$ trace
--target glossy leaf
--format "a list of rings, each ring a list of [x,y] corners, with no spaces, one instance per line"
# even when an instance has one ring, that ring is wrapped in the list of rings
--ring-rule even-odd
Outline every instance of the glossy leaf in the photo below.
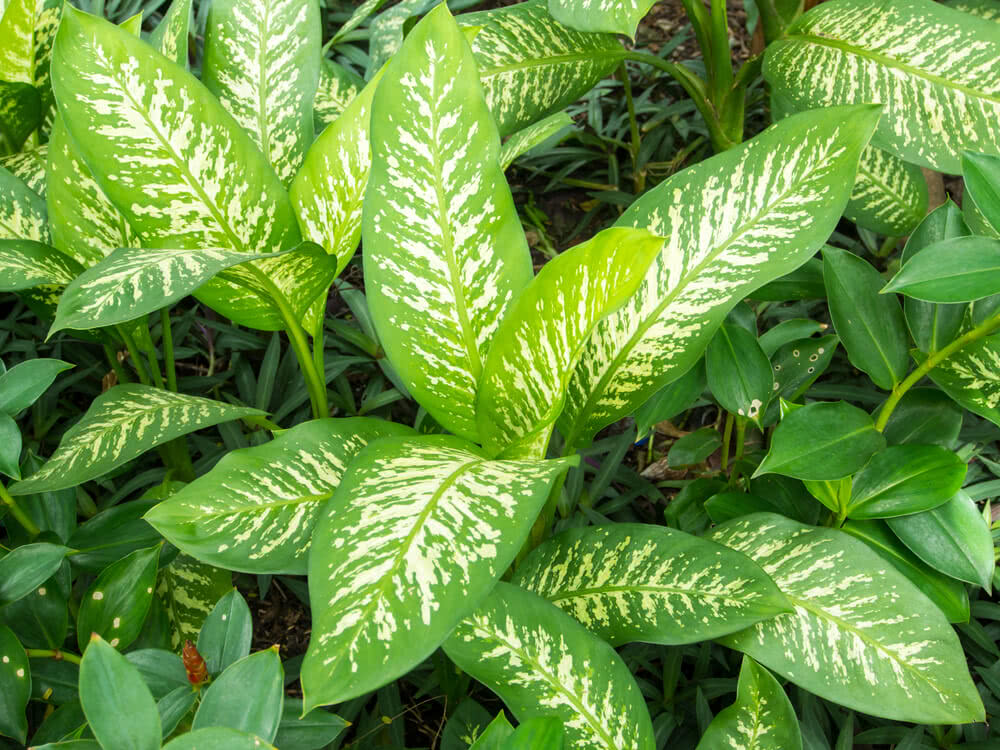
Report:
[[[41,99],[35,87],[29,84],[0,81],[0,148],[4,152],[22,148],[27,138],[38,128],[42,118],[42,110]],[[7,162],[8,156],[3,156],[0,160],[0,166],[15,172]]]
[[[622,0],[610,3],[599,0],[548,0],[549,9],[555,19],[571,28],[583,31],[623,34],[634,38],[639,22],[649,11],[656,0]]]
[[[960,11],[971,14],[990,21],[1000,21],[1000,5],[994,0],[949,0],[944,4]]]
[[[19,466],[22,447],[22,438],[20,430],[15,420],[5,413],[0,413],[0,473],[16,480],[22,479]]]
[[[42,144],[37,148],[0,157],[0,166],[7,170],[23,182],[36,193],[44,198],[46,193],[46,164],[48,156],[48,144]]]
[[[157,708],[161,721],[161,729],[164,739],[170,736],[185,717],[189,714],[197,699],[197,694],[188,686],[180,686],[157,701]]]
[[[926,182],[920,169],[885,151],[869,146],[862,154],[853,191],[844,213],[845,217],[867,229],[886,236],[906,236],[922,221],[927,211],[929,196]]]
[[[877,117],[876,109],[865,108],[802,113],[786,119],[747,143],[688,168],[646,193],[622,215],[619,225],[644,227],[668,239],[642,287],[627,306],[598,326],[574,375],[559,428],[571,445],[588,441],[597,431],[628,414],[695,363],[731,308],[757,288],[804,264],[828,237],[842,214],[859,156]]]
[[[564,112],[558,112],[518,131],[505,140],[502,146],[499,159],[501,168],[506,170],[517,158],[562,130],[572,125],[574,121]]]
[[[970,411],[1000,425],[1000,334],[994,334],[966,345],[933,368],[929,374],[930,379],[960,405]],[[916,356],[919,363],[925,359],[925,355],[919,352]]]
[[[0,168],[0,239],[10,239],[29,240],[45,243],[49,242],[45,201],[22,181],[5,169]]]
[[[463,615],[486,595],[514,558],[546,500],[552,482],[573,461],[488,461],[475,447],[451,436],[428,436],[417,438],[386,438],[370,445],[356,458],[317,522],[309,565],[310,598],[313,615],[313,632],[301,674],[306,708],[347,700],[379,687],[413,668],[440,644]],[[407,639],[393,638],[405,628]]]
[[[790,26],[785,37],[769,46],[764,63],[764,77],[773,90],[799,110],[865,102],[881,102],[885,108],[872,144],[911,162],[942,172],[959,173],[961,153],[966,150],[1000,152],[1000,136],[993,124],[1000,115],[1000,41],[991,25],[929,0],[881,0],[874,5],[867,0],[837,0],[807,13]]]
[[[67,543],[76,552],[73,556],[74,566],[95,573],[134,551],[149,547],[161,541],[159,534],[140,517],[155,503],[154,492],[148,492],[136,500],[106,509],[80,524],[71,534]],[[75,506],[75,492],[69,492],[74,498]]]
[[[219,676],[215,678],[204,693],[192,724],[193,730],[211,727],[226,727],[256,735],[267,742],[271,742],[277,733],[282,711],[284,693],[283,672],[280,658],[276,647],[250,655],[231,665]]]
[[[766,427],[778,421],[781,400],[793,402],[799,399],[830,365],[840,340],[835,334],[818,338],[810,338],[791,341],[781,346],[771,357],[771,366],[773,371],[774,389],[767,413],[761,421]]]
[[[886,448],[876,453],[853,478],[848,516],[854,519],[870,519],[900,516],[928,510],[949,501],[963,485],[967,468],[965,462],[950,450],[934,445],[899,445]]]
[[[709,537],[746,554],[759,563],[796,607],[794,613],[781,615],[721,640],[725,645],[738,650],[818,696],[850,708],[886,718],[923,723],[958,723],[983,720],[983,705],[969,675],[959,640],[939,609],[912,584],[864,544],[837,530],[805,526],[778,515],[756,514],[718,527]]]
[[[71,593],[71,583],[69,563],[65,561],[55,574],[21,598],[5,607],[3,611],[3,622],[13,630],[25,648],[57,649],[62,647],[65,641],[69,623],[68,601]]]
[[[325,127],[338,119],[365,86],[365,81],[354,72],[328,59],[321,61],[317,88],[314,99],[314,123],[316,132],[321,133]]]
[[[995,231],[1000,232],[1000,157],[988,154],[966,153],[962,159],[962,172],[966,188],[974,201],[977,207]]]
[[[313,420],[283,432],[268,444],[228,452],[212,470],[188,485],[146,514],[145,518],[174,545],[201,560],[230,569],[250,572],[305,574],[307,567],[307,555],[315,521],[339,484],[348,463],[370,442],[385,437],[413,434],[408,428],[378,420],[362,418]]]
[[[740,630],[754,623],[790,609],[787,602],[764,572],[746,557],[708,541],[671,529],[650,525],[617,523],[608,525],[567,530],[536,548],[518,567],[511,583],[543,596],[613,646],[636,641],[674,645],[700,642]]]
[[[710,342],[706,351],[706,368],[708,387],[722,408],[737,415],[758,423],[773,394],[775,382],[770,362],[760,347],[754,334],[742,327],[723,324]]]
[[[24,649],[11,629],[0,624],[0,735],[5,735],[23,743],[27,740],[28,723],[25,712],[31,693],[32,678],[29,662]]]
[[[720,712],[712,721],[700,740],[696,750],[714,750],[718,748],[732,748],[736,750],[801,750],[803,743],[798,721],[792,704],[784,690],[775,678],[765,669],[748,657],[744,656],[740,672],[735,703]]]
[[[81,602],[76,624],[77,640],[81,650],[88,648],[93,634],[99,635],[112,647],[124,651],[140,633],[153,599],[160,549],[159,545],[149,549],[136,551],[105,569],[85,593]]]
[[[630,671],[612,648],[564,613],[536,595],[509,584],[499,583],[487,599],[460,624],[443,647],[450,658],[462,669],[494,691],[521,722],[537,717],[555,717],[564,721],[566,746],[586,750],[652,750],[655,746],[648,709]]]
[[[135,649],[125,654],[126,658],[139,672],[154,698],[158,700],[181,687],[191,690],[191,685],[187,679],[185,670],[180,657],[175,652],[159,649]]]
[[[567,386],[597,324],[627,303],[641,283],[663,240],[644,230],[611,228],[549,261],[514,303],[502,322],[486,360],[476,410],[482,443],[489,453],[515,457],[543,457],[552,427],[563,408]]]
[[[902,268],[882,290],[886,293],[895,292],[926,301],[940,303],[956,303],[969,302],[1000,293],[1000,240],[975,236],[950,238],[927,246],[906,263]]]
[[[18,291],[46,285],[65,285],[83,270],[73,259],[66,256],[55,249],[43,243],[29,240],[0,239],[0,291]]]
[[[810,319],[794,318],[779,323],[760,335],[758,341],[762,349],[768,358],[772,358],[780,348],[787,344],[809,338],[827,329],[827,325]]]
[[[301,700],[285,697],[283,712],[274,743],[278,748],[294,748],[298,750],[320,750],[326,747],[348,727],[351,723],[334,714],[318,708],[303,714],[303,705]]]
[[[934,444],[951,449],[957,441],[963,420],[963,412],[947,395],[934,388],[912,388],[905,394],[890,417],[883,431],[888,445],[913,444]]]
[[[272,746],[253,734],[223,727],[211,727],[182,734],[163,746],[163,750],[277,750]]]
[[[22,598],[38,588],[58,570],[68,550],[66,547],[48,543],[36,543],[19,546],[0,559],[0,607],[8,605]]]
[[[234,589],[219,600],[206,619],[197,640],[197,649],[205,660],[209,673],[213,675],[220,673],[234,663],[249,655],[252,637],[252,622],[250,610],[245,601],[238,591]]]
[[[505,744],[515,731],[507,719],[505,714],[502,710],[476,739],[470,746],[468,750],[506,750]]]
[[[232,588],[232,572],[205,563],[181,552],[159,572],[156,593],[170,626],[170,646],[178,651],[186,641],[197,639],[207,618],[215,605]]]
[[[819,299],[827,297],[823,279],[823,265],[821,260],[817,258],[812,258],[797,269],[770,282],[753,291],[750,296],[754,299],[764,301],[784,301],[804,299]]]
[[[187,66],[189,53],[188,38],[190,31],[190,20],[192,13],[192,0],[173,0],[168,10],[154,30],[150,33],[149,40],[152,45],[165,56],[183,67]]]
[[[0,411],[13,417],[35,402],[48,388],[60,373],[73,367],[75,365],[57,359],[45,358],[35,358],[24,361],[0,375]]]
[[[372,167],[363,214],[365,283],[371,314],[383,348],[409,392],[442,425],[457,435],[479,442],[475,418],[476,396],[486,353],[511,300],[531,281],[530,255],[508,186],[498,163],[499,138],[483,97],[469,45],[445,6],[439,6],[414,27],[379,83],[372,105]]]
[[[691,407],[704,391],[707,385],[704,365],[699,362],[686,373],[673,382],[665,386],[637,410],[634,416],[636,424],[637,436],[642,439],[657,423],[671,419]]]

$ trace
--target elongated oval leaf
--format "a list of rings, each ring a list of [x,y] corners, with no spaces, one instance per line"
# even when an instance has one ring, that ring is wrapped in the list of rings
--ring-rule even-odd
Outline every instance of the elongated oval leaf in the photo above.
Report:
[[[190,20],[192,12],[192,0],[173,0],[168,10],[154,30],[150,33],[149,40],[152,45],[165,56],[182,66],[187,67],[189,53],[188,38],[190,31]]]
[[[833,231],[846,203],[860,154],[874,126],[877,111],[869,107],[802,113],[786,119],[748,143],[704,161],[668,179],[636,201],[622,216],[618,225],[644,227],[668,239],[642,287],[627,306],[598,326],[570,384],[565,412],[558,424],[571,445],[587,441],[599,430],[631,412],[668,383],[687,371],[699,357],[731,308],[757,288],[795,269],[809,259]]]
[[[25,712],[31,693],[32,682],[29,662],[25,650],[12,630],[4,625],[0,625],[0,735],[5,735],[23,743],[27,740],[28,723]]]
[[[149,549],[136,551],[105,569],[87,591],[82,600],[77,619],[77,639],[81,651],[89,647],[93,633],[99,635],[112,647],[123,651],[134,641],[141,631],[153,599],[160,549],[158,545]]]
[[[795,613],[784,614],[722,639],[723,644],[741,651],[774,671],[819,696],[857,710],[895,720],[923,723],[957,723],[983,720],[983,705],[971,679],[958,638],[938,608],[904,577],[862,543],[839,531],[806,526],[774,514],[757,514],[724,524],[711,534],[712,539],[747,554],[763,567],[795,606]]]
[[[400,378],[419,403],[449,431],[478,442],[475,414],[477,389],[487,351],[511,299],[531,281],[530,253],[506,182],[498,163],[499,137],[483,97],[471,51],[464,36],[445,6],[439,6],[415,27],[389,65],[375,93],[371,117],[373,162],[364,208],[363,224],[365,277],[369,306],[380,341]]]
[[[231,665],[209,685],[203,696],[192,724],[193,730],[216,726],[227,727],[253,734],[270,743],[277,733],[282,711],[284,693],[283,686],[283,671],[278,651],[275,647],[251,655]]]
[[[198,637],[197,648],[205,660],[209,674],[218,674],[232,664],[249,655],[252,637],[252,622],[250,610],[245,601],[238,591],[234,589],[219,600],[205,620]]]
[[[316,419],[279,434],[274,441],[261,446],[231,451],[207,474],[189,484],[147,513],[145,518],[174,545],[204,561],[235,570],[263,573],[305,574],[307,567],[307,555],[315,522],[327,500],[332,496],[352,458],[371,442],[384,437],[413,434],[408,428],[376,419]]]
[[[870,460],[853,478],[848,516],[855,519],[883,518],[918,513],[948,502],[962,486],[966,475],[967,466],[954,452],[938,446],[913,444],[888,447],[874,455]]]
[[[995,334],[966,345],[933,368],[929,374],[930,379],[961,406],[991,421],[1000,426],[1000,334]],[[917,361],[924,361],[926,354],[917,353]]]
[[[1000,115],[1000,41],[991,25],[929,0],[836,0],[808,12],[789,27],[785,37],[768,46],[763,72],[772,89],[799,110],[876,101],[886,108],[872,143],[908,161],[943,172],[958,173],[963,150],[1000,153],[1000,136],[994,124]]]
[[[254,140],[286,186],[294,177],[314,137],[313,100],[319,80],[321,33],[319,5],[311,0],[219,0],[211,4],[208,16],[202,77],[208,87]]]
[[[0,291],[16,291],[49,285],[66,285],[84,269],[72,259],[46,244],[32,240],[0,239]]]
[[[766,574],[749,559],[706,540],[664,527],[638,524],[613,524],[605,526],[567,530],[540,546],[520,564],[511,582],[546,598],[612,645],[638,641],[676,645],[704,641],[739,630],[791,608]]]
[[[705,357],[708,388],[724,410],[758,423],[763,416],[774,391],[775,381],[771,364],[759,345],[755,335],[741,326],[723,324],[708,346]]]
[[[135,384],[115,386],[96,398],[80,421],[65,433],[56,452],[38,472],[10,487],[11,494],[22,495],[74,486],[99,476],[157,446],[187,433],[223,422],[264,413],[258,410]]]
[[[444,646],[446,653],[462,669],[497,693],[521,722],[537,717],[557,717],[564,722],[567,746],[584,750],[652,750],[655,746],[649,712],[631,673],[613,649],[563,612],[536,595],[509,584],[499,583],[489,597],[467,618],[461,622]]]
[[[37,148],[0,157],[0,166],[7,170],[23,182],[36,193],[44,198],[46,193],[46,166],[49,144],[42,144]]]
[[[19,546],[0,559],[0,608],[23,598],[51,577],[59,568],[68,549],[59,545],[47,543],[36,543]]]
[[[277,750],[272,746],[253,734],[229,728],[219,727],[210,727],[182,734],[163,746],[164,750]]]
[[[715,750],[719,748],[731,748],[735,750],[802,750],[802,738],[794,708],[782,687],[772,675],[748,656],[744,656],[739,676],[736,702],[719,713],[712,721],[699,742],[696,750]]]
[[[976,206],[991,226],[995,232],[1000,232],[1000,157],[987,154],[965,153],[962,160],[962,172],[966,187]]]
[[[844,213],[845,217],[867,229],[888,236],[906,236],[921,222],[927,211],[929,196],[926,182],[920,169],[885,151],[869,146],[862,154],[853,191]]]
[[[32,404],[39,398],[61,372],[70,369],[75,365],[56,359],[44,358],[36,358],[24,361],[0,375],[0,411],[14,416]]]
[[[960,433],[963,420],[963,414],[960,408],[943,392],[934,388],[911,388],[898,403],[883,431],[889,445],[912,444],[933,444],[952,449]]]
[[[639,22],[649,11],[656,0],[621,0],[611,3],[600,0],[548,0],[548,7],[555,19],[571,28],[583,31],[616,33],[634,37]]]
[[[32,240],[38,242],[47,243],[49,239],[45,201],[24,183],[4,168],[0,168],[0,239],[9,239]]]
[[[354,72],[328,59],[324,59],[321,63],[318,85],[314,100],[314,123],[316,132],[321,133],[325,127],[338,119],[365,86],[365,81]]]
[[[896,292],[925,301],[940,303],[956,303],[969,302],[1000,293],[1000,240],[976,236],[946,239],[928,246],[912,257],[882,290],[886,293]]]
[[[562,130],[574,123],[566,112],[558,112],[512,134],[503,144],[500,155],[500,166],[505,170],[520,156]]]
[[[546,499],[550,485],[571,461],[490,461],[464,441],[447,435],[416,438],[387,438],[370,445],[355,459],[316,525],[309,562],[310,599],[314,616],[312,637],[301,672],[306,708],[347,700],[377,688],[409,670],[429,655],[463,616],[484,597],[515,556]]]

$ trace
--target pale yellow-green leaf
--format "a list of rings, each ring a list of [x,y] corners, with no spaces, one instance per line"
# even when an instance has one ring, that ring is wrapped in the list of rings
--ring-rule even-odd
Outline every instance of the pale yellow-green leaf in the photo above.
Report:
[[[0,166],[8,171],[23,182],[36,193],[44,198],[46,193],[46,168],[48,149],[48,144],[42,144],[37,148],[8,155],[0,158]]]
[[[23,239],[49,243],[49,234],[45,202],[40,196],[5,168],[0,167],[0,239]]]

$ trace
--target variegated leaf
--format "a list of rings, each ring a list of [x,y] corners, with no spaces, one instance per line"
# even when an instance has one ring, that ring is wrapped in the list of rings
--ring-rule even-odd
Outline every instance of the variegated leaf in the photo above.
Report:
[[[411,429],[377,419],[316,419],[280,433],[271,443],[229,452],[213,469],[146,513],[145,519],[174,545],[198,559],[229,569],[257,573],[306,574],[307,554],[318,514],[339,484],[347,465],[365,445],[379,438],[412,434]]]
[[[744,656],[739,676],[736,702],[719,713],[711,722],[695,750],[718,750],[725,747],[734,750],[801,750],[803,745],[801,733],[795,711],[786,693],[776,679],[765,669],[748,657]]]
[[[977,16],[986,20],[1000,22],[1000,2],[997,0],[946,0],[944,4],[957,10]]]
[[[0,19],[0,37],[5,41],[0,56],[0,80],[15,83],[26,83],[42,88],[48,81],[48,58],[54,33],[59,20],[60,4],[52,0],[10,0]]]
[[[657,0],[548,0],[548,7],[554,18],[568,27],[582,31],[616,33],[634,38],[638,24]]]
[[[614,645],[637,641],[675,645],[699,642],[732,633],[791,609],[789,603],[766,574],[749,558],[712,542],[661,526],[623,523],[567,530],[539,546],[519,565],[511,582],[546,598],[603,639]]]
[[[408,20],[426,12],[435,4],[436,0],[401,0],[392,7],[379,14],[370,25],[368,79],[372,78],[374,74],[381,70],[387,61],[402,48],[404,37],[404,26]]]
[[[202,78],[208,87],[260,148],[286,187],[295,176],[314,137],[313,100],[319,80],[321,37],[319,6],[314,0],[215,0],[209,10]]]
[[[45,201],[22,181],[6,169],[0,167],[0,239],[17,239],[48,243],[49,239]]]
[[[598,325],[570,385],[559,427],[572,445],[587,441],[600,429],[629,414],[695,364],[730,309],[757,288],[797,268],[814,254],[837,225],[853,184],[859,156],[873,130],[879,112],[871,106],[807,112],[789,117],[750,141],[678,173],[641,197],[622,216],[618,225],[644,227],[668,240],[635,297],[620,311]]]
[[[468,42],[443,3],[430,13],[409,33],[401,50],[387,66],[372,103],[371,134],[373,161],[363,212],[364,268],[369,307],[382,345],[407,389],[437,421],[455,434],[479,442],[474,407],[486,352],[512,299],[531,281],[531,255],[507,184],[498,163],[499,137],[486,105]]]
[[[0,82],[0,153],[15,153],[22,148],[26,140],[38,127],[42,119],[42,103],[38,92],[31,84],[17,83]],[[0,166],[6,166],[1,160]]]
[[[192,12],[192,0],[173,0],[169,9],[155,29],[150,33],[149,42],[165,56],[184,67],[188,65],[189,48],[188,43],[190,19]]]
[[[321,133],[324,127],[335,121],[366,85],[361,77],[344,67],[328,59],[323,59],[320,69],[318,85],[313,103],[314,113],[314,125],[317,133]]]
[[[36,193],[44,198],[46,193],[46,168],[48,149],[48,144],[44,144],[36,149],[11,154],[0,158],[0,166],[8,171],[23,182]]]
[[[0,243],[0,291],[18,291],[46,285],[64,285],[73,280],[84,269],[79,264],[50,246],[30,240],[14,240],[2,239]]]
[[[114,386],[94,400],[82,418],[64,434],[56,451],[40,470],[9,488],[11,494],[21,495],[72,487],[100,476],[153,448],[188,433],[224,422],[265,413],[258,410],[135,384]]]
[[[1000,39],[993,27],[979,19],[928,0],[833,0],[807,13],[789,27],[786,36],[768,46],[763,72],[772,89],[799,110],[866,102],[880,102],[885,107],[872,144],[905,160],[943,172],[959,173],[961,152],[968,150],[1000,154],[1000,131],[994,126],[1000,115]]]
[[[505,170],[520,156],[565,128],[573,125],[573,121],[566,112],[557,112],[511,135],[504,143],[501,149],[500,158],[501,167]]]
[[[363,23],[384,4],[386,0],[364,0],[354,11],[350,17],[338,30],[333,37],[330,46],[334,45],[352,31]]]
[[[476,409],[482,445],[492,454],[513,457],[544,457],[554,423],[562,411],[568,383],[596,325],[628,302],[636,291],[662,246],[663,238],[641,229],[611,228],[549,261],[530,285],[518,297],[500,325],[485,364]]]
[[[929,373],[931,380],[961,406],[1000,426],[1000,332],[967,345],[938,364]],[[926,358],[926,354],[913,352],[919,362]]]
[[[212,94],[189,73],[125,31],[93,16],[67,9],[54,45],[53,82],[65,125],[100,186],[143,239],[143,247],[219,247],[241,252],[270,253],[296,246],[300,238],[290,202],[276,175],[249,137],[224,110]],[[197,297],[236,322],[261,329],[282,329],[283,321],[275,308],[262,306],[257,294],[216,278],[200,290]],[[270,258],[252,264],[295,305],[307,308],[315,296],[312,281],[282,258]]]
[[[317,521],[309,561],[310,598],[314,619],[309,648],[302,669],[305,708],[344,701],[378,688],[413,668],[437,648],[460,619],[488,593],[497,579],[512,562],[544,504],[553,480],[573,461],[490,461],[472,445],[452,436],[425,436],[417,438],[387,438],[371,444],[353,462]]]
[[[182,553],[158,572],[156,593],[164,607],[171,626],[171,645],[175,650],[180,649],[186,640],[196,642],[206,618],[220,599],[232,589],[232,573],[227,570],[212,566]]]
[[[556,717],[564,723],[566,747],[578,750],[653,750],[656,746],[649,714],[641,693],[628,667],[612,648],[544,599],[510,584],[499,583],[485,601],[460,623],[444,646],[447,655],[462,669],[497,693],[520,722],[537,717]]]
[[[865,228],[886,236],[906,236],[919,224],[927,213],[928,203],[928,191],[926,182],[920,169],[883,150],[870,146],[861,155],[856,182],[844,212],[846,218]]]
[[[563,26],[549,14],[545,0],[530,0],[507,7],[462,15],[457,18],[462,27],[480,28],[471,43],[488,103],[502,136],[511,134],[573,103],[619,65],[624,58],[625,50],[614,35],[579,32]]]
[[[806,526],[774,514],[760,513],[734,520],[716,529],[709,537],[751,557],[763,567],[794,605],[795,613],[782,615],[720,640],[723,644],[742,651],[774,671],[823,698],[869,714],[902,721],[951,724],[983,721],[984,707],[971,679],[958,638],[939,609],[899,572],[861,542],[837,530]]]

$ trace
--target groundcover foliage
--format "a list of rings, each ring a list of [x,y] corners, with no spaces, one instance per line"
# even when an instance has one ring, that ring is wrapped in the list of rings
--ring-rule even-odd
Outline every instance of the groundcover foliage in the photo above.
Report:
[[[996,575],[991,501],[1000,488],[1000,302],[1000,4],[919,0],[829,0],[803,14],[801,2],[754,4],[759,53],[734,70],[724,2],[683,1],[701,62],[684,64],[632,48],[651,1],[535,0],[461,14],[474,4],[368,0],[347,11],[306,0],[61,4],[55,0],[0,0],[0,285],[7,311],[0,374],[0,644],[0,747],[208,750],[400,747],[637,750],[660,748],[988,748],[1000,741],[987,722],[1000,708],[1000,607],[990,599]],[[623,81],[634,192],[614,191],[616,220],[542,263],[525,228],[538,210],[515,199],[506,168],[600,125],[563,112],[617,69]],[[638,66],[680,87],[703,146],[717,152],[661,180],[645,168],[642,138],[628,72]],[[263,601],[277,593],[307,610],[308,648],[291,655],[260,641]],[[942,172],[960,203],[934,196]]]

